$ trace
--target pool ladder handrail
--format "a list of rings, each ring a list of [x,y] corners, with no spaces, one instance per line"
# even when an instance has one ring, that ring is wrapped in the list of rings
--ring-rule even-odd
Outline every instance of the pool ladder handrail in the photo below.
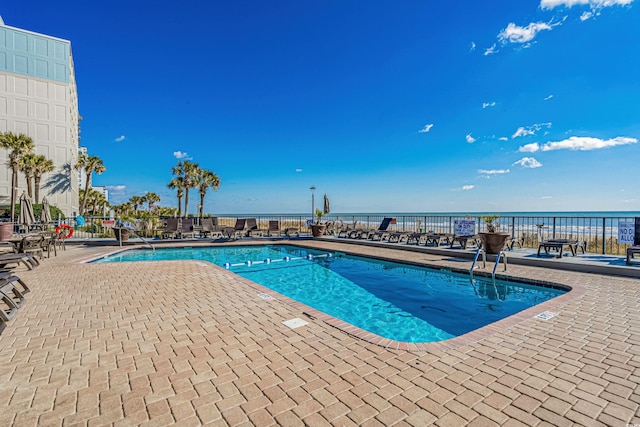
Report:
[[[144,238],[138,234],[137,234],[133,228],[127,228],[132,234],[136,236],[141,240],[154,251],[155,251],[155,247],[148,241]],[[120,234],[119,239],[119,246],[122,247],[122,234]]]
[[[482,254],[483,265],[482,269],[486,268],[486,252],[483,248],[479,248],[476,252],[472,265],[469,271],[470,274],[473,278],[473,272],[475,268],[480,268],[475,265]],[[492,273],[492,278],[495,279],[496,270],[501,259],[503,260],[504,267],[503,271],[507,272],[507,255],[505,251],[501,251],[497,254]]]

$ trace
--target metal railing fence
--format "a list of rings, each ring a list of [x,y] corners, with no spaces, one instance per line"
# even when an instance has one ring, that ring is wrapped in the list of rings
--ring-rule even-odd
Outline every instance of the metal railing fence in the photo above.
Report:
[[[498,231],[506,231],[516,238],[523,239],[523,247],[536,248],[541,241],[549,239],[569,239],[587,242],[587,251],[591,253],[620,255],[624,255],[630,245],[618,242],[618,223],[623,222],[633,222],[635,218],[622,216],[616,217],[588,216],[515,216],[503,216],[496,220]],[[454,225],[456,220],[474,220],[476,224],[476,232],[485,231],[485,224],[481,216],[455,215],[416,215],[397,216],[388,229],[394,231],[454,233]],[[233,215],[216,217],[218,227],[234,227],[237,218],[256,218],[259,228],[266,229],[270,220],[279,221],[281,229],[298,228],[301,233],[309,233],[308,222],[312,218],[308,215],[288,214],[279,215]],[[329,222],[335,231],[343,227],[366,228],[377,229],[386,215],[336,215],[330,214],[323,217],[323,222]],[[72,218],[62,221],[74,227],[74,236],[78,238],[100,238],[113,237],[113,232],[110,227],[103,227],[103,221],[109,219],[101,217],[87,217],[84,226],[77,226]],[[163,227],[163,218],[152,217],[147,219],[133,222],[137,234],[146,238],[160,237]],[[195,224],[199,226],[199,218],[194,218]]]

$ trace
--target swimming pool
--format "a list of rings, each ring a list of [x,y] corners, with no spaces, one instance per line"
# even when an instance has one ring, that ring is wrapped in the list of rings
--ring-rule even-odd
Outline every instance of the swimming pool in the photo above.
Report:
[[[167,260],[202,260],[225,267],[237,274],[286,296],[360,328],[389,339],[414,343],[446,340],[482,327],[562,294],[566,290],[487,278],[471,278],[466,274],[337,253],[329,253],[292,246],[269,246],[257,246],[164,248],[155,250],[139,249],[123,251],[94,262],[156,261]]]

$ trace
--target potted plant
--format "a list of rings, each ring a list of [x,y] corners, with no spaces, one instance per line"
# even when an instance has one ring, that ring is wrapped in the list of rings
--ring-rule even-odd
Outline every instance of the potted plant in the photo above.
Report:
[[[317,219],[315,223],[310,225],[311,230],[313,238],[314,237],[319,237],[323,235],[325,233],[326,229],[326,224],[322,223],[321,224],[321,219],[324,214],[324,211],[320,209],[316,209],[315,214]]]
[[[113,229],[114,235],[117,241],[127,241],[129,238],[131,234],[131,230],[128,228],[126,226],[122,219],[117,219],[115,226],[111,229]]]
[[[500,219],[500,215],[487,215],[479,217],[485,224],[486,228],[486,232],[480,232],[478,233],[482,242],[482,246],[487,254],[497,254],[504,249],[508,239],[510,238],[510,234],[506,232],[501,232],[497,231],[500,227],[500,223],[495,220]]]

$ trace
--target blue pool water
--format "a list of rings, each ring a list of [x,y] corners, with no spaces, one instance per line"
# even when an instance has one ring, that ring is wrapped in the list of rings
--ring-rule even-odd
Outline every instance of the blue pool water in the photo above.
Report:
[[[471,280],[469,275],[337,253],[333,254],[290,246],[166,248],[154,250],[127,250],[95,262],[111,262],[177,260],[202,260],[228,268],[237,274],[314,308],[358,327],[389,339],[408,342],[431,342],[445,340],[469,332],[565,293],[564,290],[515,282],[477,278]]]

